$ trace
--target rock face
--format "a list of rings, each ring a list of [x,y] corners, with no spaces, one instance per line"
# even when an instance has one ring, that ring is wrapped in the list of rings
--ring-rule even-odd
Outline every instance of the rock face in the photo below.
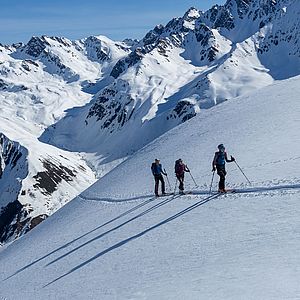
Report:
[[[88,185],[93,182],[87,183],[82,183],[81,180],[86,180],[83,176],[88,176],[89,170],[85,167],[75,162],[74,157],[72,162],[68,159],[54,153],[50,156],[48,150],[47,157],[41,146],[40,153],[31,153],[23,146],[9,139],[4,135],[0,133],[0,238],[0,243],[11,241],[27,232],[37,225],[56,210],[78,193],[78,191],[72,191],[76,185]],[[33,168],[32,164],[36,163],[32,155],[36,155],[40,165]]]
[[[15,239],[25,234],[47,218],[47,215],[41,215],[34,217],[29,216],[30,212],[30,208],[21,204],[18,200],[14,200],[16,201],[11,202],[6,206],[1,209],[0,214],[0,243],[4,243]]]
[[[21,189],[21,181],[27,176],[28,170],[26,159],[28,153],[27,150],[18,143],[10,140],[4,135],[0,133],[0,196],[1,194],[0,203],[0,241],[1,243],[8,240],[12,235],[16,235],[20,234],[16,232],[17,228],[16,224],[23,214],[26,214],[21,203],[17,199]]]
[[[300,74],[299,19],[299,0],[229,0],[223,5],[216,5],[204,12],[191,7],[182,17],[174,18],[164,25],[158,25],[147,33],[140,41],[127,39],[122,42],[115,42],[103,36],[91,36],[81,40],[73,41],[60,37],[32,37],[27,44],[0,45],[0,128],[1,132],[0,197],[1,218],[0,229],[1,242],[9,241],[22,234],[51,214],[95,181],[95,175],[102,176],[127,157],[172,128],[192,118],[202,110],[280,80]]]

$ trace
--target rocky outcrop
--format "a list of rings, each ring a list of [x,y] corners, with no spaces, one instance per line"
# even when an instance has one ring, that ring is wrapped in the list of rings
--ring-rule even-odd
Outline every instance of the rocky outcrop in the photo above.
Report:
[[[76,176],[77,170],[72,170],[66,167],[60,163],[60,164],[55,163],[45,158],[42,162],[45,171],[39,172],[32,177],[36,180],[36,184],[33,185],[34,188],[38,189],[45,195],[50,195],[57,190],[59,184],[63,179],[67,182],[72,181]]]
[[[16,201],[11,202],[4,207],[0,209],[0,243],[4,244],[9,241],[11,241],[24,234],[25,234],[36,226],[48,217],[48,216],[44,214],[34,217],[30,217],[29,214],[31,210],[30,206],[26,205],[22,205],[18,200],[14,200]]]
[[[0,242],[2,243],[15,234],[14,229],[18,228],[14,225],[18,217],[24,214],[23,205],[17,200],[18,196],[21,191],[21,180],[27,176],[28,168],[26,159],[27,155],[27,150],[18,143],[10,140],[4,135],[0,133]]]
[[[122,59],[119,60],[113,68],[110,74],[110,75],[116,79],[117,78],[125,71],[132,66],[139,62],[144,57],[145,51],[143,48],[138,48],[132,52],[126,57]]]
[[[93,61],[105,61],[111,59],[111,55],[109,47],[108,47],[99,39],[97,37],[91,36],[84,41],[84,46],[86,50],[88,58]]]
[[[0,135],[0,175],[1,173],[0,180],[6,169],[10,168],[8,169],[13,170],[16,166],[19,160],[22,156],[26,155],[26,150],[22,148],[19,144],[8,139],[5,135],[1,134]]]
[[[196,104],[188,100],[180,100],[170,114],[171,115],[167,116],[167,120],[172,119],[179,119],[181,124],[182,123],[183,123],[197,115],[197,111],[199,108]]]
[[[23,51],[30,56],[34,58],[36,58],[40,56],[46,48],[46,46],[50,46],[50,44],[46,41],[45,37],[32,37],[28,43],[21,51]]]
[[[94,104],[90,109],[86,118],[86,123],[88,123],[90,118],[95,118],[97,122],[101,122],[100,129],[106,129],[111,132],[116,129],[123,127],[125,123],[130,119],[134,111],[134,100],[128,93],[126,96],[126,100],[127,101],[123,102],[124,98],[120,97],[119,91],[121,91],[116,87],[122,85],[124,89],[128,88],[128,82],[120,80],[111,86],[104,89],[102,93],[101,92]]]

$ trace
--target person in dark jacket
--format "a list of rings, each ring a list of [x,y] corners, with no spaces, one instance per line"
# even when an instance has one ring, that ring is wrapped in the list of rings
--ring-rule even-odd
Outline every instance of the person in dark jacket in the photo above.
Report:
[[[187,167],[183,162],[182,159],[177,159],[175,163],[175,173],[176,177],[179,182],[179,189],[180,193],[184,193],[184,173],[186,172],[190,172],[190,171]]]
[[[217,170],[217,174],[218,174],[220,178],[219,183],[219,192],[224,193],[226,192],[225,185],[225,178],[226,174],[225,165],[226,162],[233,162],[235,161],[234,157],[231,156],[231,159],[229,160],[226,153],[225,148],[223,144],[219,144],[221,145],[218,145],[218,152],[215,152],[214,158],[212,164],[212,170],[213,172]]]
[[[161,182],[161,185],[162,195],[165,195],[165,184],[164,179],[162,175],[166,175],[168,174],[164,172],[161,164],[159,159],[155,159],[154,163],[152,163],[151,168],[152,173],[154,177],[155,183],[155,194],[157,197],[159,196],[158,191],[159,186],[159,182]]]

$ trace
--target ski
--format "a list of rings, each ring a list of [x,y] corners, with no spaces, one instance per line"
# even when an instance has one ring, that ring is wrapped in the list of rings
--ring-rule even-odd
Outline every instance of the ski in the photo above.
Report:
[[[193,194],[193,191],[186,191],[184,192],[180,192],[173,194],[176,195],[186,195]]]
[[[167,193],[163,194],[155,195],[156,198],[159,198],[169,196],[174,195],[174,193]]]
[[[222,192],[217,192],[220,194],[226,194],[230,193],[234,193],[237,191],[234,189],[227,189],[226,191]]]

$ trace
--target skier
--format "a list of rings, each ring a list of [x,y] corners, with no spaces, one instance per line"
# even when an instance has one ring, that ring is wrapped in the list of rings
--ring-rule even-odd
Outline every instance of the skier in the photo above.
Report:
[[[180,194],[184,194],[184,173],[186,172],[190,172],[190,171],[187,166],[183,163],[182,159],[179,159],[175,161],[175,171],[176,177],[179,182],[179,190]]]
[[[161,183],[162,195],[166,195],[165,190],[165,183],[162,174],[166,176],[167,176],[167,173],[164,172],[161,164],[159,159],[155,159],[154,163],[152,163],[151,167],[152,173],[154,177],[155,183],[155,193],[156,197],[159,197],[158,190],[159,184],[159,180]]]
[[[225,188],[225,179],[226,173],[225,166],[225,162],[233,162],[235,161],[234,157],[231,156],[231,159],[229,160],[226,153],[225,148],[223,144],[219,144],[221,145],[218,145],[218,152],[215,152],[214,158],[212,164],[213,169],[212,170],[214,173],[217,169],[217,173],[220,177],[219,184],[219,188],[218,192],[225,193],[228,191]]]

